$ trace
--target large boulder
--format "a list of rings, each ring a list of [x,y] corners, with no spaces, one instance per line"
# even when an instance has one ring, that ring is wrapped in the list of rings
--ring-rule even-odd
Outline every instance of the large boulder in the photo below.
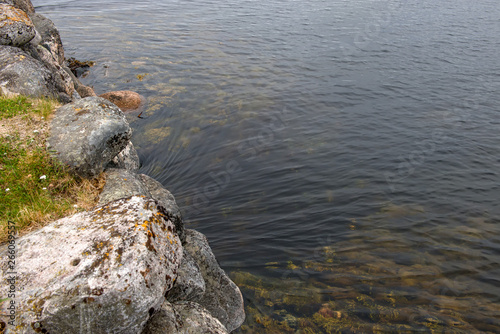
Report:
[[[7,4],[9,4],[19,9],[20,9],[29,15],[30,15],[36,12],[35,11],[34,7],[30,0],[0,0],[0,3]]]
[[[181,302],[174,304],[165,301],[158,313],[151,318],[142,334],[227,334],[228,332],[218,319],[214,318],[210,313],[199,304],[192,302]]]
[[[75,92],[75,84],[70,76],[57,61],[54,57],[50,50],[41,45],[38,45],[35,47],[31,45],[23,47],[24,50],[30,53],[30,55],[36,59],[40,60],[53,74],[55,81],[56,87],[59,92],[68,96],[72,97]]]
[[[105,99],[97,97],[88,97],[66,105],[57,110],[51,123],[51,134],[47,141],[49,150],[60,161],[71,168],[74,172],[82,177],[89,178],[99,175],[113,158],[126,147],[130,139],[132,131],[125,117],[119,108]]]
[[[141,333],[150,317],[162,306],[165,294],[172,286],[183,255],[181,243],[174,231],[173,223],[163,214],[156,201],[141,197],[133,197],[112,202],[88,212],[79,213],[59,220],[35,232],[16,240],[16,274],[9,274],[8,262],[3,260],[0,278],[2,291],[9,291],[7,284],[15,284],[16,333],[51,333],[72,334],[81,331],[88,333],[119,333],[128,334]],[[1,259],[7,258],[9,246],[5,245],[0,250]],[[8,314],[9,302],[0,303],[1,313]]]
[[[179,208],[176,203],[174,196],[168,190],[163,187],[161,183],[154,179],[144,174],[140,174],[139,177],[144,183],[147,187],[150,193],[152,198],[156,199],[165,209],[168,213],[175,225],[180,238],[184,244],[185,238],[185,231],[183,222],[181,212]]]
[[[185,238],[184,226],[180,210],[176,203],[174,196],[157,181],[146,175],[142,174],[139,175],[125,169],[109,168],[106,172],[106,183],[100,195],[99,201],[99,205],[121,198],[137,195],[149,197],[155,199],[174,223],[176,232],[183,243]]]
[[[99,196],[99,200],[98,205],[103,205],[109,202],[122,198],[133,196],[139,196],[152,197],[147,187],[138,176],[138,175],[125,169],[110,168],[105,171],[106,178],[106,182]]]
[[[203,295],[190,299],[205,308],[225,326],[229,333],[241,326],[245,318],[243,298],[239,289],[220,267],[213,253],[205,236],[199,232],[190,229],[186,229],[186,241],[183,246],[185,252],[190,254],[198,266],[205,282],[205,292]]]
[[[35,27],[33,23],[25,12],[9,4],[0,4],[0,44],[19,47],[29,42],[35,37],[36,33]]]
[[[172,289],[168,291],[166,297],[169,302],[173,302],[199,299],[203,296],[206,290],[205,282],[198,265],[195,260],[188,252],[184,252],[183,259],[179,267],[176,280]]]
[[[57,98],[64,102],[69,102],[71,97],[59,89],[60,85],[59,78],[52,72],[40,61],[35,59],[19,48],[15,47],[0,45],[0,86],[2,86],[2,90],[33,97],[50,97]]]
[[[64,55],[64,51],[62,41],[59,32],[52,21],[46,17],[40,14],[36,13],[31,15],[31,19],[39,34],[40,34],[42,46],[48,50],[53,56],[55,60],[59,65],[63,65],[65,59]]]

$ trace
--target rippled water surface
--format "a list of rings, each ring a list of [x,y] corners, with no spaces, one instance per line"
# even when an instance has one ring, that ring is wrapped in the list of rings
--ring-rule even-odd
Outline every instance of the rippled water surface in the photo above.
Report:
[[[219,261],[243,291],[248,315],[242,333],[381,333],[396,332],[451,333],[500,332],[500,139],[499,134],[500,78],[500,6],[494,0],[406,0],[311,0],[105,1],[34,0],[37,11],[53,19],[61,33],[68,57],[97,62],[83,81],[100,93],[112,90],[135,90],[149,100],[142,119],[129,115],[142,165],[141,171],[158,179],[175,195],[187,225],[206,234]]]

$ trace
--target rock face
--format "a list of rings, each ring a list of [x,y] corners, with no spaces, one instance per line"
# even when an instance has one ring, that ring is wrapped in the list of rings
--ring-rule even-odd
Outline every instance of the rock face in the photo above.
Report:
[[[239,289],[220,267],[204,235],[194,230],[185,230],[179,210],[172,194],[162,187],[160,183],[145,175],[138,175],[124,169],[108,169],[106,173],[106,184],[100,196],[100,204],[133,195],[138,195],[154,198],[163,209],[166,215],[175,225],[175,231],[182,242],[184,249],[183,259],[177,271],[177,278],[172,288],[164,295],[172,305],[167,307],[176,307],[175,304],[184,301],[192,301],[204,308],[212,316],[222,323],[225,329],[230,332],[240,327],[245,318],[243,298]],[[165,333],[185,333],[182,326],[178,331],[165,331]],[[171,321],[162,315],[160,323]],[[152,327],[157,328],[158,323]]]
[[[112,160],[108,166],[108,168],[120,168],[125,169],[132,172],[137,172],[140,166],[139,158],[136,150],[132,142],[130,140],[129,142],[123,151],[122,151]]]
[[[94,210],[58,220],[38,231],[17,239],[16,270],[18,274],[16,285],[17,322],[18,333],[34,333],[35,328],[45,333],[77,333],[79,329],[86,333],[140,333],[151,315],[160,308],[164,300],[164,294],[172,287],[183,253],[180,240],[174,232],[174,225],[162,212],[154,200],[138,197],[133,197],[109,203]],[[4,261],[0,279],[3,283],[8,278],[7,261]],[[0,250],[1,257],[6,259],[7,245]],[[3,313],[7,313],[8,303],[1,303]]]
[[[57,29],[52,21],[44,16],[35,12],[31,17],[31,19],[37,30],[40,35],[43,44],[42,46],[50,52],[53,56],[56,61],[59,65],[63,65],[65,60],[64,55],[64,51],[63,46],[60,35]]]
[[[0,44],[19,47],[31,41],[36,36],[36,30],[31,20],[25,12],[8,4],[0,4]]]
[[[7,4],[9,4],[21,10],[30,15],[36,12],[30,0],[0,0],[0,3]]]
[[[168,301],[173,302],[184,300],[198,300],[203,296],[206,290],[205,281],[201,273],[199,266],[195,260],[188,252],[184,252],[183,259],[178,270],[178,277],[172,289],[167,294]]]
[[[174,223],[177,233],[183,243],[185,239],[184,225],[182,221],[181,213],[176,203],[174,196],[157,181],[146,175],[138,175],[124,169],[110,169],[106,171],[106,183],[103,190],[100,195],[99,204],[101,205],[113,200],[136,195],[150,197],[156,200],[164,208],[165,212],[171,219]]]
[[[199,297],[189,298],[193,301],[199,304],[205,308],[224,325],[229,332],[234,330],[241,326],[245,318],[243,298],[239,289],[230,279],[219,266],[215,257],[212,252],[207,240],[204,235],[194,230],[186,229],[186,241],[184,245],[185,252],[190,254],[198,266],[205,282],[205,293]],[[181,276],[178,280],[182,280]]]
[[[139,94],[135,92],[131,91],[112,91],[98,96],[104,98],[117,105],[122,111],[126,111],[138,109],[141,105],[143,100]]]
[[[52,21],[42,15],[35,13],[33,6],[29,0],[0,0],[0,52],[0,90],[4,95],[19,94],[37,97],[52,97],[66,103],[81,97],[95,96],[93,89],[84,85],[73,75],[65,63],[63,47],[59,33]],[[7,49],[2,46],[12,46],[20,49]]]
[[[29,96],[34,96],[59,97],[59,93],[57,86],[56,79],[54,75],[44,64],[30,56],[30,55],[18,48],[0,45],[0,85],[9,91]]]
[[[202,334],[226,334],[228,333],[225,327],[205,309],[198,304],[193,302],[183,302],[172,304],[165,302],[162,306],[160,311],[152,317],[143,333],[144,334]]]
[[[89,97],[66,105],[58,109],[51,124],[51,135],[48,140],[48,147],[57,159],[68,166],[78,175],[89,178],[99,175],[113,158],[126,147],[130,139],[132,131],[129,125],[120,109],[106,100],[98,97]]]

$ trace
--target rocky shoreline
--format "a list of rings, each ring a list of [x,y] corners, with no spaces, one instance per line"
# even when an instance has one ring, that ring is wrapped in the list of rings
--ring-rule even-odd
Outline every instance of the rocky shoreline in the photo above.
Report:
[[[0,303],[1,310],[0,321],[5,333],[138,333],[146,334],[173,333],[229,333],[240,327],[245,317],[241,292],[219,266],[204,235],[194,230],[185,229],[180,211],[171,193],[151,177],[138,173],[139,159],[130,139],[132,131],[122,111],[113,103],[96,95],[92,89],[81,84],[65,63],[64,52],[58,31],[50,20],[37,13],[29,0],[0,0],[0,93],[7,96],[18,94],[36,97],[54,97],[66,104],[57,110],[51,123],[51,134],[47,144],[52,155],[81,177],[92,178],[105,171],[106,182],[97,207],[56,221],[39,230],[16,239],[16,271],[12,274],[8,264],[9,249],[7,244],[0,247],[2,270],[0,274],[2,297],[14,286],[15,298]],[[15,311],[12,319],[12,304]]]

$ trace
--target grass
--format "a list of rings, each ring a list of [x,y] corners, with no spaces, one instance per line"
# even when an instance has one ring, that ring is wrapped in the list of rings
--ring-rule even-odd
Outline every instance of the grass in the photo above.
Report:
[[[92,208],[97,202],[99,194],[104,184],[104,176],[91,180],[81,179],[73,175],[62,165],[50,157],[45,144],[48,134],[49,122],[54,110],[59,106],[58,101],[46,99],[32,99],[21,96],[11,98],[0,97],[0,243],[7,241],[7,224],[9,220],[14,222],[20,234],[42,227],[48,223],[57,219],[74,213]]]

